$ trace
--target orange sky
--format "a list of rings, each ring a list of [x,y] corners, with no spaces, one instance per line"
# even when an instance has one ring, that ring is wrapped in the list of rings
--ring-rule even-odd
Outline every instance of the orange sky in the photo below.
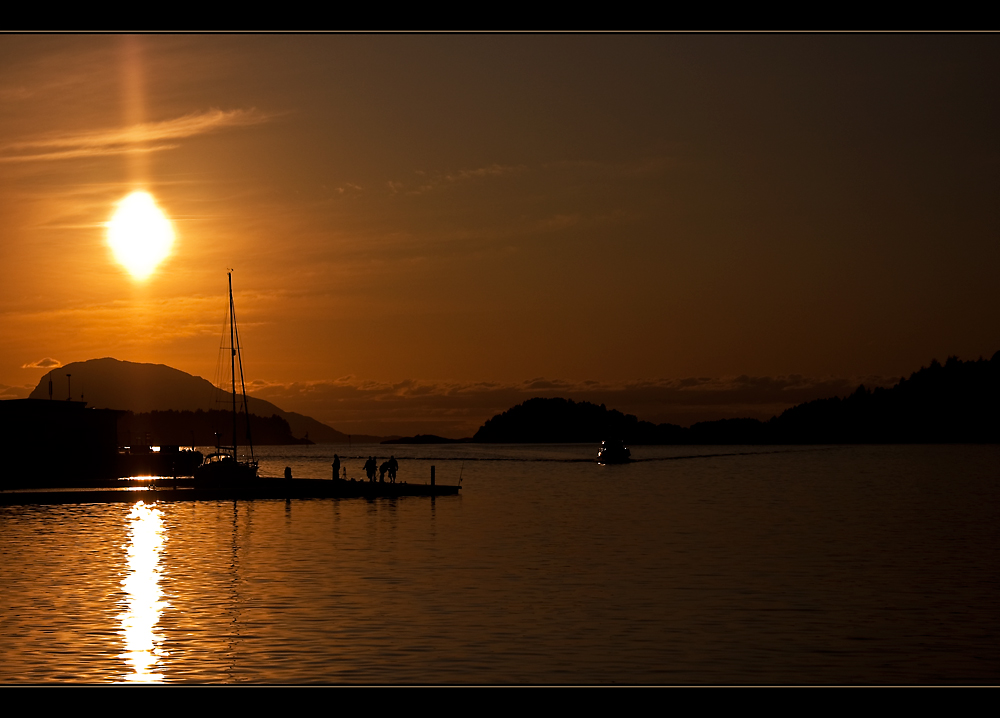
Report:
[[[263,397],[355,433],[463,433],[548,381],[557,395],[599,400],[656,421],[779,411],[796,381],[821,393],[863,377],[899,377],[936,358],[989,356],[998,349],[998,84],[1000,39],[990,35],[800,36],[605,35],[425,36],[31,36],[4,36],[0,57],[0,395],[24,396],[45,371],[26,367],[48,357],[64,363],[103,356],[165,364],[212,379],[225,309],[226,267],[232,267],[249,378]],[[136,283],[112,258],[104,233],[115,203],[136,187],[150,191],[175,225],[174,252],[148,280]],[[702,414],[649,387],[733,387],[740,382],[774,389],[733,401],[705,400]],[[459,399],[477,386],[491,396],[471,409]]]

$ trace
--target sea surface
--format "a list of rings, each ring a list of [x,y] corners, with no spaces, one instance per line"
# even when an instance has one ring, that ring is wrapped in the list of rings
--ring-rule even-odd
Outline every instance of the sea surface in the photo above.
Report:
[[[597,466],[595,445],[269,446],[258,450],[264,475],[329,478],[334,451],[355,479],[368,455],[399,460],[399,481],[426,482],[434,465],[438,483],[462,483],[460,497],[281,501],[144,503],[136,491],[136,503],[0,507],[0,683],[425,684],[1000,684],[1000,446],[633,447],[634,464]]]

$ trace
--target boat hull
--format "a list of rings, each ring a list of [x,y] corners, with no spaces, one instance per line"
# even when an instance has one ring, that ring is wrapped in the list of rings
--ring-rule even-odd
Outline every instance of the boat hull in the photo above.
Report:
[[[631,462],[631,455],[629,449],[625,446],[623,442],[615,440],[604,440],[598,452],[597,463],[602,464],[624,464]]]
[[[236,487],[258,481],[257,473],[258,469],[256,462],[252,463],[234,461],[230,459],[206,462],[194,470],[195,488]]]

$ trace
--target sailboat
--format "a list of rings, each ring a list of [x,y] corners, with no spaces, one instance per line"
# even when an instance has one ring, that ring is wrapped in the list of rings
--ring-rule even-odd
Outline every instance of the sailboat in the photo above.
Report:
[[[210,484],[214,485],[244,482],[252,482],[257,479],[258,469],[258,462],[255,458],[250,428],[250,418],[244,379],[238,332],[235,317],[235,308],[232,289],[232,271],[228,271],[230,350],[231,367],[232,427],[232,446],[216,446],[216,452],[206,457],[205,462],[195,470],[194,476],[196,485]],[[246,423],[245,429],[249,459],[240,460],[238,456],[238,423],[237,396],[235,382],[237,365],[238,365],[243,401],[242,405]]]

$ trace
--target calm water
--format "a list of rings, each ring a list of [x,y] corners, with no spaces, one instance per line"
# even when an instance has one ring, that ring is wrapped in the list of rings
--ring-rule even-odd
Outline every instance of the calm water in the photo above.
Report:
[[[440,483],[463,483],[461,497],[424,498],[0,507],[0,682],[421,683],[827,684],[1000,683],[1000,481],[1000,446],[879,446],[820,448],[638,447],[634,465],[606,468],[590,462],[596,446],[417,447],[275,447],[263,449],[262,473],[278,476],[289,465],[297,477],[328,478],[334,448],[355,478],[368,454],[400,459],[400,480],[426,482],[433,463]]]

